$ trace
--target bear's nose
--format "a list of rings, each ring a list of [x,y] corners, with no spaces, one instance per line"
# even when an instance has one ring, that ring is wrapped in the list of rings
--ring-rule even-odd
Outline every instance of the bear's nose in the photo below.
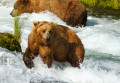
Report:
[[[48,38],[47,37],[46,42],[49,42],[50,40],[50,38]]]
[[[13,17],[15,17],[15,14],[14,16],[13,11],[9,14]]]
[[[12,16],[13,11],[11,11],[10,15]]]
[[[12,12],[9,14],[12,15]]]

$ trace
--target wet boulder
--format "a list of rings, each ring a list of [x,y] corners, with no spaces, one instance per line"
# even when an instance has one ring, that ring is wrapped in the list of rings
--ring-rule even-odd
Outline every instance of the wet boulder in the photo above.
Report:
[[[15,51],[22,52],[22,50],[20,44],[15,38],[12,34],[8,33],[0,33],[0,47],[5,48],[11,51]]]

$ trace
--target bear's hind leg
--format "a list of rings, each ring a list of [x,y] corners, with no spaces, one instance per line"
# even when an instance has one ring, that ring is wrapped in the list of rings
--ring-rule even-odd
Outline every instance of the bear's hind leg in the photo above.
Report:
[[[74,55],[71,55],[70,53],[69,57],[69,61],[73,67],[77,67],[80,68],[80,61],[78,57]]]
[[[82,63],[84,59],[84,55],[85,51],[83,47],[78,45],[75,49],[74,47],[74,51],[73,49],[69,55],[69,61],[73,67],[77,67],[80,68],[80,63]]]

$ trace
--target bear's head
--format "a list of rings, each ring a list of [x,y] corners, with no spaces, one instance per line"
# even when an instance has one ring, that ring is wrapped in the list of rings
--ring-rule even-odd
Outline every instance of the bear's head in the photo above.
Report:
[[[31,12],[29,5],[30,7],[30,0],[17,0],[14,5],[14,8],[10,14],[10,15],[14,17],[17,16],[21,15],[23,13],[31,13],[32,11]]]
[[[37,42],[41,43],[45,45],[48,45],[51,41],[53,37],[54,32],[54,28],[56,24],[54,22],[40,21],[35,21],[34,20],[33,25],[34,23],[33,30],[36,35]]]

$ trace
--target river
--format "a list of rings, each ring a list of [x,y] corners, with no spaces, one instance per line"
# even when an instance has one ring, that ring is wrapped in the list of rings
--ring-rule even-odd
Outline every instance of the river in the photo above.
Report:
[[[33,26],[32,21],[36,20],[43,21],[47,21],[51,22],[53,21],[59,24],[67,26],[76,32],[76,33],[82,41],[84,45],[86,53],[85,54],[85,58],[83,64],[81,64],[81,68],[80,69],[72,67],[68,62],[64,63],[60,63],[56,61],[54,61],[51,68],[47,68],[47,65],[43,64],[42,60],[41,60],[40,56],[37,57],[33,60],[35,64],[35,67],[31,69],[26,68],[22,59],[23,53],[21,53],[14,51],[9,51],[3,48],[0,48],[0,83],[120,83],[120,19],[105,18],[101,18],[90,16],[88,16],[87,26],[82,28],[80,27],[77,28],[68,26],[55,15],[47,11],[38,14],[34,13],[30,14],[24,14],[20,16],[21,20],[25,23],[22,29],[22,38],[21,36],[22,43],[21,41],[22,50],[24,53],[27,46],[27,42],[28,36],[31,31]],[[13,33],[13,17],[10,16],[10,12],[11,12],[13,7],[12,7],[15,0],[0,0],[0,32],[6,32]]]

